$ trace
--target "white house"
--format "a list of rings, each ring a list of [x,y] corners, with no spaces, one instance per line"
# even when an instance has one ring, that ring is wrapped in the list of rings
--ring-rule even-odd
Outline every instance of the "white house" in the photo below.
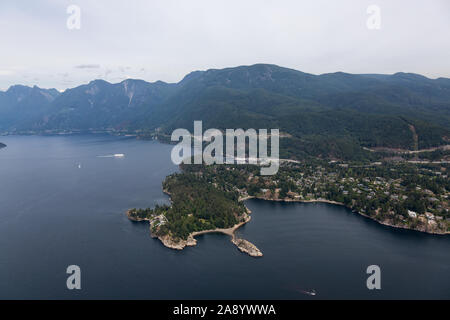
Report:
[[[408,213],[409,217],[414,218],[418,217],[417,216],[417,213],[413,211],[409,210],[408,209]]]

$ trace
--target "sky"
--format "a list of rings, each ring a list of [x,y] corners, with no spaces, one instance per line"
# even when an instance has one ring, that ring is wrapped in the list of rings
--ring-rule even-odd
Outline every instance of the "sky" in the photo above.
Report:
[[[178,82],[191,71],[266,63],[274,64],[314,74],[342,71],[352,73],[379,73],[414,72],[433,78],[450,76],[450,1],[446,0],[318,0],[312,1],[286,0],[90,0],[0,0],[0,90],[6,90],[10,85],[19,84],[62,90],[100,79],[115,83],[131,78],[155,81]],[[79,20],[76,11],[67,11],[72,4],[79,8]]]

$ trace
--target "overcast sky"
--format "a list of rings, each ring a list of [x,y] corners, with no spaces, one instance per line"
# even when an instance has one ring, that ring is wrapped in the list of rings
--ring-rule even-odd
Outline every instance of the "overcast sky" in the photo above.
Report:
[[[420,73],[432,78],[450,77],[450,1],[446,0],[372,0],[285,1],[257,0],[84,0],[42,0],[36,1],[0,0],[0,90],[4,90],[13,84],[37,85],[45,88],[54,87],[60,90],[82,84],[98,78],[113,82],[119,82],[127,78],[137,78],[152,81],[178,82],[186,74],[194,70],[202,70],[260,63],[270,63],[316,74],[340,71],[352,73],[394,73],[398,71]],[[81,28],[70,30],[67,26],[67,7],[73,4],[81,9]],[[381,11],[380,29],[369,29],[366,22],[372,14],[366,13],[369,5],[377,5]]]

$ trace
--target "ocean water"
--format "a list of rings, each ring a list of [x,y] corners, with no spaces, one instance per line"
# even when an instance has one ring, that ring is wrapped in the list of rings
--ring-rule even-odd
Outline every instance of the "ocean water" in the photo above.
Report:
[[[353,213],[345,208],[327,204],[278,203],[250,199],[246,204],[252,211],[252,221],[238,231],[239,235],[255,244],[265,255],[261,258],[252,258],[240,252],[225,235],[209,234],[198,237],[198,245],[179,252],[165,248],[158,240],[150,238],[147,223],[132,223],[124,216],[127,208],[151,206],[168,202],[168,198],[160,188],[165,176],[179,170],[170,160],[171,146],[152,141],[137,140],[131,137],[116,137],[105,135],[73,135],[69,136],[12,136],[0,137],[8,147],[0,150],[0,299],[352,299],[450,299],[450,236],[437,236],[386,227]],[[81,269],[81,290],[68,290],[66,286],[66,267],[77,264]],[[381,290],[368,290],[366,269],[370,264],[381,267]],[[318,293],[315,297],[304,293],[313,289]],[[124,153],[124,158],[110,156]]]

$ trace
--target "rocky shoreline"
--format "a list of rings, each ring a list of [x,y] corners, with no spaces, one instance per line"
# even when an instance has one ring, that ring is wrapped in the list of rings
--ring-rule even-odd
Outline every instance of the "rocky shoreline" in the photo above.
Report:
[[[253,244],[245,239],[237,238],[235,234],[236,230],[251,220],[250,213],[252,212],[245,206],[246,211],[243,216],[244,220],[230,228],[219,228],[194,232],[188,235],[187,239],[176,239],[169,234],[163,235],[158,235],[153,232],[154,227],[167,222],[166,218],[162,215],[158,216],[153,216],[149,218],[140,218],[131,215],[128,209],[127,216],[131,221],[138,222],[149,221],[150,234],[152,238],[156,238],[160,240],[162,244],[168,248],[176,250],[182,250],[186,247],[193,246],[197,244],[196,236],[209,233],[221,233],[231,237],[231,242],[242,252],[254,257],[262,257],[263,253]],[[285,202],[316,203],[325,203],[343,206],[350,209],[354,212],[383,225],[395,228],[418,231],[430,234],[441,235],[450,234],[450,232],[444,232],[432,228],[432,224],[426,220],[414,228],[401,224],[395,223],[389,219],[382,221],[374,218],[350,208],[343,203],[325,199],[309,199],[311,200],[285,198],[285,199],[251,196],[240,197],[238,201],[243,201],[251,199],[258,199],[266,201]],[[170,196],[170,193],[166,190],[162,191]]]
[[[246,206],[246,213],[244,213],[244,221],[241,222],[229,228],[219,228],[194,232],[189,235],[186,240],[182,239],[175,239],[168,234],[161,236],[154,234],[152,230],[155,223],[161,221],[161,216],[157,216],[150,218],[137,218],[130,215],[130,209],[126,213],[129,220],[137,222],[149,221],[150,234],[152,238],[156,238],[160,240],[165,247],[176,250],[182,250],[186,247],[193,246],[197,244],[196,236],[209,233],[221,233],[231,237],[231,242],[241,251],[253,257],[262,257],[263,253],[253,244],[245,239],[237,238],[235,234],[236,230],[251,220],[250,214],[251,212]],[[169,194],[165,189],[165,193]]]
[[[131,210],[127,210],[126,213],[127,216],[129,220],[134,221],[132,222],[137,222],[148,221],[151,219],[145,218],[137,218],[131,215]]]
[[[450,232],[446,231],[442,232],[443,231],[437,231],[432,229],[430,230],[423,226],[420,228],[413,228],[400,224],[396,224],[392,221],[388,219],[384,221],[377,220],[365,214],[358,211],[354,210],[347,206],[343,203],[330,200],[322,199],[313,199],[309,200],[299,199],[274,199],[263,197],[251,196],[247,196],[239,200],[243,201],[251,199],[257,199],[266,201],[285,202],[289,202],[312,203],[325,203],[343,206],[364,217],[383,225],[395,228],[409,230],[431,234],[436,235],[445,235],[450,234]]]

